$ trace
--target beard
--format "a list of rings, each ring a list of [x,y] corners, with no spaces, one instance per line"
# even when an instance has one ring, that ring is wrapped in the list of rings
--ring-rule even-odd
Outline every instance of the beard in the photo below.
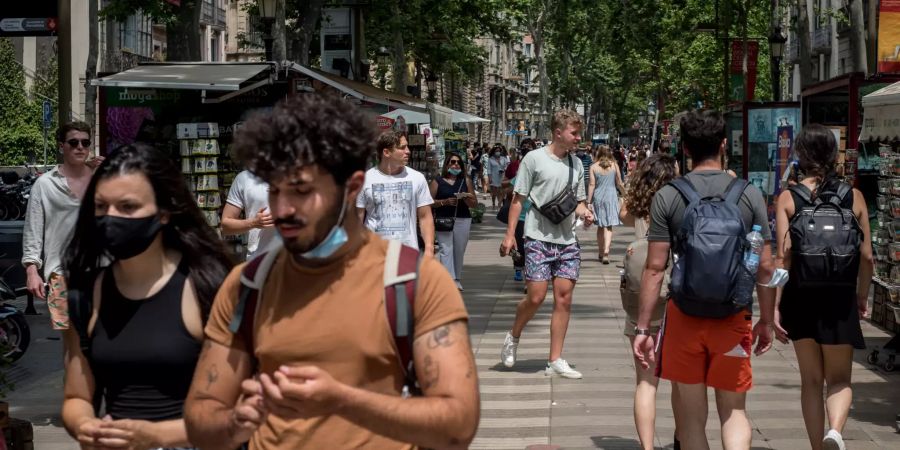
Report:
[[[313,236],[304,239],[302,236],[288,238],[282,237],[284,247],[295,256],[299,256],[313,249],[323,242],[337,222],[340,211],[340,201],[336,205],[332,205],[320,221],[313,225]],[[308,221],[294,217],[286,219],[278,219],[274,222],[276,227],[280,224],[295,225],[303,227],[308,225]]]

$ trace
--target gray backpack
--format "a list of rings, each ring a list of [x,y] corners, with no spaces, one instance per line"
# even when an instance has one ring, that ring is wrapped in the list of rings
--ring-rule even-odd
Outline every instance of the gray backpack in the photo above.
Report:
[[[750,274],[743,265],[743,255],[748,246],[746,239],[747,231],[738,205],[743,192],[748,185],[747,180],[735,179],[730,183],[723,196],[700,197],[696,189],[684,176],[669,183],[681,193],[687,203],[681,226],[676,235],[673,250],[675,259],[670,290],[679,309],[686,314],[699,317],[720,318],[729,316],[746,307],[752,297],[752,283],[750,293],[744,292],[739,288],[741,276],[745,278]]]

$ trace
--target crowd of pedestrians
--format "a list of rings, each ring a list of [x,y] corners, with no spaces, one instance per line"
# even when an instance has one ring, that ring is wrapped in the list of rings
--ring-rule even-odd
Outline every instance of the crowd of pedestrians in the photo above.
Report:
[[[249,235],[247,261],[236,267],[223,243],[203,217],[173,160],[152,145],[138,143],[113,150],[106,158],[90,159],[90,127],[77,123],[62,126],[57,137],[63,162],[35,183],[25,231],[25,257],[30,292],[49,301],[54,328],[63,330],[66,372],[62,418],[68,432],[85,448],[173,449],[178,448],[466,448],[474,437],[480,417],[477,370],[469,341],[466,310],[462,300],[464,259],[479,191],[488,195],[505,229],[499,254],[512,257],[514,276],[526,289],[500,350],[501,365],[514,368],[525,329],[552,289],[553,303],[545,374],[580,380],[583,376],[563,355],[583,254],[576,232],[596,227],[599,260],[610,264],[613,226],[633,226],[634,238],[625,251],[620,291],[635,368],[634,421],[642,448],[653,449],[658,382],[671,381],[676,448],[706,449],[707,388],[714,388],[724,449],[750,449],[751,430],[745,404],[753,383],[751,356],[767,353],[774,339],[793,344],[800,368],[803,414],[812,449],[845,449],[841,435],[853,401],[850,378],[853,348],[865,348],[858,320],[865,315],[873,264],[866,203],[861,193],[836,178],[837,144],[828,128],[807,124],[797,137],[795,151],[803,177],[778,198],[774,239],[761,191],[727,171],[725,121],[720,113],[708,110],[687,112],[680,122],[682,150],[693,159],[693,170],[683,176],[674,157],[636,147],[580,145],[585,123],[577,112],[561,109],[551,117],[552,140],[544,146],[528,138],[510,152],[501,145],[477,145],[463,153],[449,153],[433,180],[407,166],[410,154],[405,134],[394,131],[375,134],[362,111],[332,96],[312,94],[289,98],[248,120],[234,136],[233,155],[245,167],[231,187],[221,221],[223,234]],[[848,224],[837,234],[820,231],[832,219]],[[826,247],[823,256],[808,249]],[[373,153],[378,165],[366,167]]]

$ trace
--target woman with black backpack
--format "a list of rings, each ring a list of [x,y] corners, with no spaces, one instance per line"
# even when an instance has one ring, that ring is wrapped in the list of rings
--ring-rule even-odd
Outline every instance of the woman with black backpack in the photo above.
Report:
[[[812,449],[845,449],[841,433],[848,417],[852,399],[850,383],[853,349],[864,349],[865,345],[859,321],[867,312],[868,293],[874,264],[871,245],[867,207],[862,193],[836,178],[835,169],[838,149],[832,131],[820,124],[811,124],[804,127],[795,140],[795,151],[802,174],[800,182],[780,195],[776,209],[777,255],[776,262],[779,267],[789,270],[790,278],[785,287],[778,292],[775,326],[776,336],[782,343],[793,342],[800,369],[802,411]],[[827,413],[829,428],[826,434],[822,427]],[[823,402],[823,386],[827,391]]]

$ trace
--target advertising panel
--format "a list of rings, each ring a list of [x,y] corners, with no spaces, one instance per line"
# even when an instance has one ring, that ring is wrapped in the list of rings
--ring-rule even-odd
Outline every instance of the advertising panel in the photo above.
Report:
[[[879,13],[877,47],[877,72],[882,73],[900,73],[900,0],[880,0]]]

